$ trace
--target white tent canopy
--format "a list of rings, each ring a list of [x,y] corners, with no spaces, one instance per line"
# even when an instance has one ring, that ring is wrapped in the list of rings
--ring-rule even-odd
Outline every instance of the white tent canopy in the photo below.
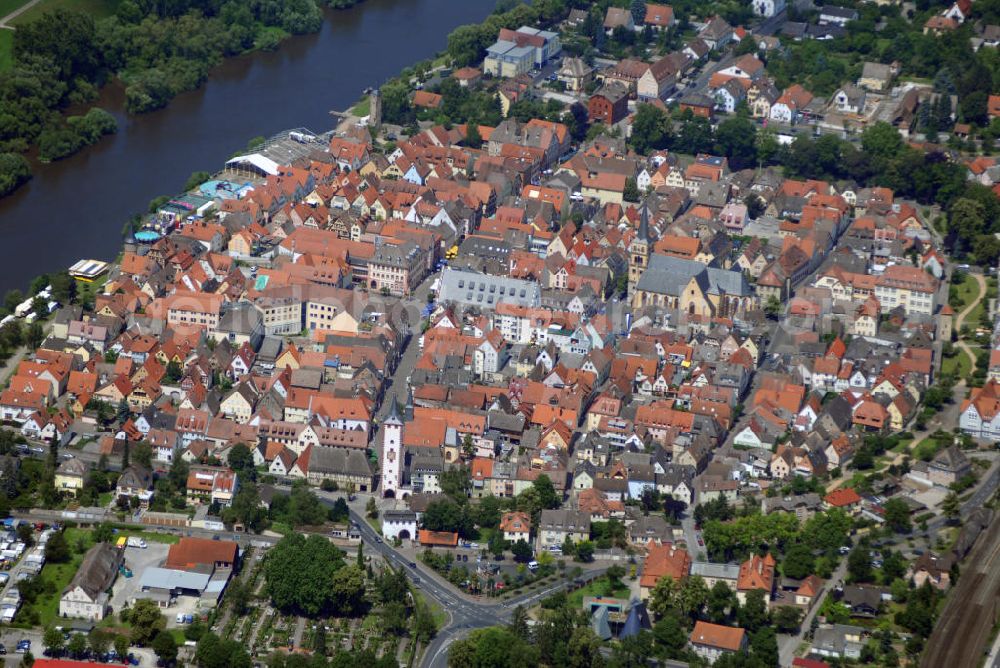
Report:
[[[237,156],[231,159],[226,162],[227,167],[233,166],[246,168],[250,167],[270,175],[277,175],[279,172],[279,164],[276,162],[258,153],[245,155]]]

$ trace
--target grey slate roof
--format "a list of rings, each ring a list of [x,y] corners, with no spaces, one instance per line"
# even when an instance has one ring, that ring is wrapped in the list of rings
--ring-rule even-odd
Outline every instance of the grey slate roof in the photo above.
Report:
[[[637,286],[637,290],[679,297],[684,288],[692,278],[696,278],[706,293],[716,295],[749,296],[754,293],[745,276],[740,272],[711,267],[696,261],[661,255],[653,255]]]
[[[120,550],[107,543],[101,543],[91,548],[86,554],[79,568],[64,593],[70,591],[79,586],[91,600],[95,600],[111,586],[115,579],[119,564]]]
[[[441,302],[449,301],[491,309],[501,302],[536,308],[541,302],[540,286],[537,282],[492,275],[478,274],[473,272],[446,268],[442,274],[439,295]]]
[[[354,476],[372,476],[372,471],[368,460],[363,451],[334,447],[313,446],[309,466],[309,472],[349,475]]]

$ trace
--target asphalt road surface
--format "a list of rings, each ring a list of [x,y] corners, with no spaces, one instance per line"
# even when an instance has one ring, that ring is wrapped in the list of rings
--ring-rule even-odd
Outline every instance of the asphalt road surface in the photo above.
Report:
[[[474,599],[441,582],[439,576],[421,563],[401,554],[390,545],[382,541],[378,533],[355,508],[351,508],[350,517],[356,523],[367,550],[377,554],[388,564],[403,571],[417,590],[440,605],[449,616],[449,622],[437,634],[427,648],[421,665],[427,668],[441,668],[447,665],[447,649],[452,643],[468,634],[471,630],[508,623],[515,608],[520,605],[530,606],[569,585],[569,581],[558,582],[540,590],[522,594],[502,602],[494,599]],[[588,580],[598,577],[606,571],[606,567],[600,566],[585,571],[581,578]],[[337,494],[321,494],[321,498],[330,504],[337,498]]]

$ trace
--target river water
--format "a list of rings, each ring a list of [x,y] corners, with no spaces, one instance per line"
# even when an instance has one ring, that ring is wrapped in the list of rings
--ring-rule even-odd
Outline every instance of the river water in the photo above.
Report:
[[[201,89],[176,97],[166,109],[139,116],[124,115],[122,89],[107,87],[99,104],[117,116],[120,132],[66,160],[34,167],[34,178],[13,195],[0,200],[0,289],[23,288],[35,275],[64,268],[81,258],[112,259],[121,248],[121,228],[132,214],[145,211],[149,201],[158,195],[178,193],[193,170],[217,171],[231,154],[244,148],[250,138],[300,126],[322,133],[335,125],[330,110],[343,110],[355,102],[366,87],[378,85],[408,66],[445,48],[447,35],[458,25],[481,22],[495,6],[496,0],[367,0],[348,10],[328,11],[321,32],[288,40],[275,52],[251,54],[225,61]]]

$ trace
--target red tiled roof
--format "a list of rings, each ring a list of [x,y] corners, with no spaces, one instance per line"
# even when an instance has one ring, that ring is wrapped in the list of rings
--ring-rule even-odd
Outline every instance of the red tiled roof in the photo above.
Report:
[[[718,625],[702,621],[697,621],[689,639],[692,644],[703,645],[734,652],[739,651],[742,647],[745,636],[745,630],[741,628]]]
[[[743,591],[760,589],[769,592],[773,589],[775,564],[775,560],[770,553],[763,557],[754,554],[746,561],[741,564],[736,588]]]
[[[647,547],[647,555],[639,585],[646,588],[653,588],[662,577],[668,576],[679,581],[688,575],[691,565],[691,557],[685,549],[677,547],[670,543],[660,545],[650,542]]]
[[[422,529],[418,531],[420,545],[450,547],[455,547],[458,543],[458,534],[454,532],[444,532]]]
[[[182,537],[178,543],[170,547],[164,567],[170,569],[188,570],[198,565],[220,562],[235,563],[238,547],[235,542],[191,537]]]
[[[828,493],[824,499],[827,504],[836,507],[844,507],[860,503],[861,498],[853,488],[840,488]]]

